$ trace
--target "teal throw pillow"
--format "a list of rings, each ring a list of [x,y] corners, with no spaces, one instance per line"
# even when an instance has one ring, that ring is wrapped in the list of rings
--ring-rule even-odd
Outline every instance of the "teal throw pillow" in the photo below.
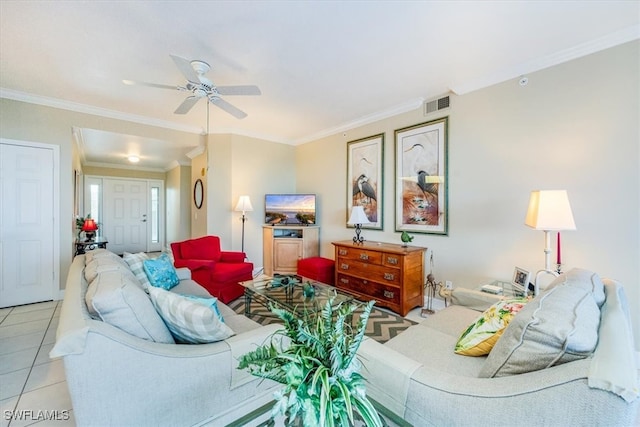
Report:
[[[163,254],[157,258],[144,260],[143,263],[144,270],[152,286],[164,289],[169,290],[179,284],[179,279],[176,271],[170,260],[166,254]]]

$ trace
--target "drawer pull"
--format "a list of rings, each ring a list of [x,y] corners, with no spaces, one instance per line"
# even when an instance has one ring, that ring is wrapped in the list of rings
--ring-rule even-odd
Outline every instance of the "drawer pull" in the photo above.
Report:
[[[349,280],[350,279],[342,278],[340,279],[341,283],[345,284],[349,284]]]
[[[392,257],[388,257],[387,260],[388,263],[393,265],[397,265],[399,260],[397,259],[399,258]]]
[[[344,263],[342,263],[340,267],[343,270],[347,270],[349,269],[349,265]]]
[[[384,297],[386,298],[393,299],[394,297],[394,292],[386,290],[383,293]]]
[[[345,249],[339,249],[339,255],[345,256],[346,254],[347,256],[348,251]]]
[[[384,273],[384,279],[387,280],[392,280],[390,281],[394,280],[395,276],[394,274],[390,273]]]
[[[359,254],[361,255],[359,256],[361,260],[368,260],[369,258],[369,256],[365,253],[361,253],[363,254]]]

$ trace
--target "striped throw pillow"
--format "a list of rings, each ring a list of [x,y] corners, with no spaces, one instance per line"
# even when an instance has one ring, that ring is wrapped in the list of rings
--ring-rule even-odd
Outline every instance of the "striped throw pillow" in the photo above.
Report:
[[[187,297],[170,292],[163,289],[150,286],[148,290],[152,302],[177,342],[197,344],[214,342],[223,340],[231,336],[235,333],[224,323],[220,320],[215,310],[211,307]]]

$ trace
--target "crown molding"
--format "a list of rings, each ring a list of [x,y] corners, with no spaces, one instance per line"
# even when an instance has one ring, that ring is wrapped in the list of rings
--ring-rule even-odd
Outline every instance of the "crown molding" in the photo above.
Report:
[[[594,40],[571,47],[535,60],[523,63],[513,67],[502,70],[499,72],[470,82],[452,86],[451,91],[457,95],[462,95],[509,80],[520,76],[547,68],[619,45],[635,40],[640,39],[640,23],[620,30]]]
[[[84,165],[82,166],[98,167],[116,169],[136,170],[138,171],[155,172],[164,173],[171,169],[164,168],[146,167],[131,165],[120,164],[103,162],[87,162],[82,164]]]
[[[407,101],[403,103],[387,109],[361,117],[352,121],[346,122],[335,127],[329,128],[313,134],[295,140],[291,145],[299,145],[349,130],[368,124],[411,111],[421,108],[424,102],[424,97],[419,97]]]
[[[186,155],[189,159],[193,159],[198,156],[204,153],[205,151],[205,147],[203,146],[199,146],[186,153]]]
[[[141,124],[190,133],[203,134],[203,129],[199,127],[189,126],[167,121],[111,110],[79,103],[37,95],[5,88],[0,88],[0,98],[4,98],[24,102],[76,112],[132,122]]]

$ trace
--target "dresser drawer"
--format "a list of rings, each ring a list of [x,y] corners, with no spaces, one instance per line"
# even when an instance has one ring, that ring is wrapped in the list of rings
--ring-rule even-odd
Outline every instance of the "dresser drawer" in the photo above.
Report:
[[[393,304],[400,304],[400,289],[397,287],[386,285],[372,281],[342,274],[339,273],[336,285],[339,288],[359,293],[370,297],[377,300],[387,302]]]
[[[382,264],[383,253],[379,252],[356,247],[336,247],[336,258],[343,258],[349,260],[354,260],[371,264],[375,264],[379,265]]]
[[[391,267],[400,268],[402,265],[404,257],[396,254],[384,253],[382,257],[382,261],[383,265]]]
[[[343,258],[339,258],[335,267],[337,271],[350,275],[358,276],[370,280],[389,284],[400,285],[401,281],[401,270],[395,268],[391,268],[380,265],[375,265],[353,260]]]

